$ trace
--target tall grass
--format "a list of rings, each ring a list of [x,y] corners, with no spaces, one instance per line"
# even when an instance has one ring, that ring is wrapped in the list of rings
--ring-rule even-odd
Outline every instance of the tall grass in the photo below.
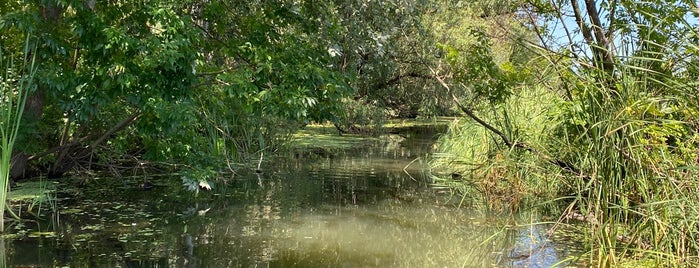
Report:
[[[664,14],[663,21],[648,21],[652,26],[644,24],[618,25],[629,32],[619,31],[618,40],[622,40],[611,54],[615,55],[612,69],[582,68],[572,71],[573,75],[561,82],[573,91],[567,106],[561,112],[568,121],[558,127],[559,153],[580,168],[582,172],[571,189],[576,198],[570,208],[579,209],[582,215],[586,215],[591,261],[601,267],[624,265],[635,266],[641,263],[655,267],[696,267],[699,263],[699,216],[697,208],[699,197],[697,178],[699,162],[699,105],[696,98],[699,65],[692,51],[696,51],[697,27],[682,19],[672,22],[664,16],[678,18],[678,14]],[[655,10],[636,10],[644,16],[656,18]]]
[[[0,68],[3,72],[0,78],[0,188],[0,213],[4,214],[0,219],[0,231],[4,231],[4,216],[9,188],[12,152],[19,130],[21,123],[22,115],[29,92],[33,86],[33,79],[36,71],[35,64],[35,58],[29,58],[30,52],[29,39],[27,39],[24,49],[24,56],[20,63],[15,63],[12,57],[5,59],[2,54],[2,50],[0,47]]]
[[[451,186],[463,195],[462,203],[487,204],[487,209],[516,209],[530,197],[542,202],[568,200],[561,220],[572,214],[583,215],[580,224],[584,225],[590,263],[601,267],[646,265],[668,267],[690,267],[699,265],[699,183],[696,179],[699,175],[699,106],[696,100],[696,81],[671,73],[660,73],[644,66],[659,60],[633,56],[617,63],[614,74],[596,70],[577,70],[560,81],[570,88],[572,98],[562,98],[538,88],[532,88],[512,97],[503,107],[494,107],[488,112],[481,111],[482,117],[514,139],[529,144],[544,155],[553,156],[575,166],[579,173],[572,174],[528,151],[505,147],[496,136],[470,120],[457,121],[440,141],[440,150],[432,164],[433,170],[449,170],[436,182]]]
[[[620,64],[618,74],[611,80],[603,82],[594,75],[580,77],[576,82],[577,97],[572,104],[577,109],[568,109],[565,113],[579,123],[563,125],[569,136],[566,152],[585,172],[585,176],[578,179],[573,189],[576,194],[575,202],[583,215],[587,215],[592,261],[603,267],[617,265],[622,261],[633,259],[645,259],[662,266],[681,266],[697,264],[699,227],[699,215],[695,209],[699,203],[696,180],[697,170],[683,165],[696,166],[697,126],[685,120],[691,118],[682,114],[696,112],[696,107],[686,107],[684,102],[676,95],[659,93],[648,78],[637,73],[640,67]]]
[[[465,118],[453,122],[449,130],[439,141],[439,153],[434,154],[431,163],[431,168],[436,175],[436,183],[449,186],[458,191],[463,198],[462,205],[485,204],[487,209],[500,210],[517,210],[522,201],[536,197],[551,196],[560,191],[559,181],[555,179],[558,171],[541,163],[546,161],[531,153],[504,146],[498,137],[473,121]],[[498,128],[515,142],[523,141],[538,148],[546,148],[545,143],[551,136],[552,129],[556,127],[560,120],[555,112],[558,106],[556,94],[542,87],[523,88],[504,104],[481,113],[481,118]],[[440,173],[448,172],[449,177]]]

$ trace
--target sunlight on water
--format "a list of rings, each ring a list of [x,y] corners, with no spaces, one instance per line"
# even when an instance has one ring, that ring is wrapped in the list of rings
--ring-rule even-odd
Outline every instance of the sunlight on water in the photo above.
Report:
[[[8,244],[8,266],[32,267],[39,266],[116,267],[494,267],[549,267],[570,255],[569,246],[553,243],[546,236],[549,225],[535,225],[539,218],[524,215],[494,216],[487,213],[455,207],[448,192],[439,192],[429,187],[427,176],[422,169],[422,158],[430,151],[432,135],[422,139],[412,138],[399,144],[376,142],[338,151],[300,154],[277,158],[267,162],[262,174],[241,172],[225,186],[215,184],[217,192],[193,198],[191,193],[176,191],[182,187],[178,182],[171,188],[163,186],[146,192],[134,188],[132,184],[139,183],[110,179],[95,179],[94,189],[84,188],[75,193],[81,197],[75,202],[69,199],[60,204],[60,222],[55,223],[56,236],[41,236],[15,240]]]
[[[257,252],[274,252],[273,256],[267,256],[266,261],[273,267],[487,267],[494,266],[517,267],[548,267],[560,261],[559,252],[545,237],[546,228],[536,225],[513,228],[504,228],[504,218],[487,218],[465,214],[461,211],[427,204],[401,204],[394,201],[384,201],[372,207],[323,207],[312,212],[294,215],[268,226],[275,231],[266,236],[257,237],[261,241],[266,241],[266,249]]]
[[[441,267],[480,266],[488,264],[492,259],[493,252],[486,246],[480,244],[487,236],[485,231],[474,232],[473,220],[453,211],[449,212],[442,208],[416,207],[400,207],[395,204],[383,203],[377,207],[364,209],[350,208],[326,208],[330,213],[326,215],[299,215],[286,229],[286,234],[280,246],[288,249],[281,256],[280,262],[290,265],[302,266],[307,265],[357,267]]]

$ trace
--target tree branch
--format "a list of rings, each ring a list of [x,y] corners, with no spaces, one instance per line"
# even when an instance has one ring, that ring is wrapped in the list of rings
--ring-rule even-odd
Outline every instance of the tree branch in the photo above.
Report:
[[[121,121],[116,125],[103,134],[96,140],[90,145],[90,149],[95,147],[112,135],[123,128],[136,121],[141,114],[140,112],[136,112],[129,117]],[[56,146],[49,149],[45,151],[28,157],[27,161],[38,159],[47,155],[57,152],[61,150],[75,146],[87,141],[96,136],[94,135],[89,135],[84,137],[73,140],[67,143]]]
[[[598,66],[604,70],[609,72],[613,70],[613,65],[614,61],[612,51],[611,49],[613,44],[608,39],[601,22],[595,1],[591,0],[585,0],[585,2],[588,14],[592,23],[592,29],[595,35],[596,42],[597,48],[592,47],[597,51],[596,61],[600,61]]]
[[[94,148],[98,145],[103,142],[112,135],[118,131],[129,125],[134,122],[140,117],[141,113],[140,111],[136,111],[129,117],[124,119],[118,123],[106,132],[96,140],[88,147],[90,148]]]
[[[583,0],[586,6],[586,10],[591,21],[591,27],[588,27],[586,23],[584,22],[582,12],[578,4],[577,0],[571,0],[570,2],[574,12],[575,20],[579,27],[587,44],[592,52],[594,66],[607,72],[612,72],[614,68],[614,61],[611,49],[612,45],[607,38],[604,32],[595,3],[593,0]]]
[[[382,89],[399,83],[401,79],[408,78],[416,78],[429,79],[433,78],[429,75],[427,75],[415,72],[408,72],[410,73],[402,74],[398,75],[394,77],[387,81],[382,82],[377,85],[376,84],[376,89]]]
[[[521,142],[513,142],[506,134],[489,124],[477,116],[475,114],[472,110],[462,104],[458,98],[450,89],[449,85],[439,76],[435,70],[430,67],[430,69],[441,86],[449,93],[459,109],[482,126],[500,137],[503,142],[509,147],[516,147],[535,154],[549,162],[568,172],[587,178],[590,177],[582,174],[580,170],[573,165],[563,160],[551,157],[542,153],[525,143]]]

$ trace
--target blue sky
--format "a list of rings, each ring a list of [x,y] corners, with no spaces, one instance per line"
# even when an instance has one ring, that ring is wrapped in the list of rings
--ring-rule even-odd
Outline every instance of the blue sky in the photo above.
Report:
[[[551,33],[550,40],[547,40],[547,45],[552,49],[559,49],[570,46],[570,41],[566,34],[563,25],[567,27],[570,33],[573,43],[582,44],[584,40],[582,34],[576,30],[578,29],[573,16],[572,10],[568,9],[569,10],[563,10],[563,21],[558,20],[550,22],[548,26]],[[696,7],[692,9],[695,12],[689,12],[685,15],[685,19],[688,25],[699,31],[699,18],[696,16],[699,15],[699,8]],[[589,56],[589,51],[584,44],[581,46],[576,46],[576,51],[580,53]],[[617,35],[614,43],[618,48],[622,45],[621,41]],[[606,12],[602,8],[601,16],[603,21],[606,16]],[[584,3],[580,3],[582,9],[584,9]],[[585,17],[586,21],[589,18]]]

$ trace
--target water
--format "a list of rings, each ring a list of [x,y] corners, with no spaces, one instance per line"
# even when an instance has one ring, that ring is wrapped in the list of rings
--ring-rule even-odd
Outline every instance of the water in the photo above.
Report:
[[[49,221],[26,222],[12,227],[20,233],[17,238],[0,241],[4,249],[6,265],[12,267],[349,267],[548,267],[563,260],[572,253],[568,246],[549,241],[545,235],[548,225],[525,225],[505,228],[521,221],[455,208],[447,191],[430,188],[423,168],[437,131],[431,128],[402,130],[401,134],[375,139],[348,138],[346,146],[328,150],[310,146],[264,162],[262,174],[243,169],[225,185],[219,183],[212,192],[200,193],[198,197],[183,191],[177,179],[149,178],[157,186],[151,191],[138,190],[139,179],[96,178],[88,180],[84,189],[63,193],[56,203],[60,213]]]

